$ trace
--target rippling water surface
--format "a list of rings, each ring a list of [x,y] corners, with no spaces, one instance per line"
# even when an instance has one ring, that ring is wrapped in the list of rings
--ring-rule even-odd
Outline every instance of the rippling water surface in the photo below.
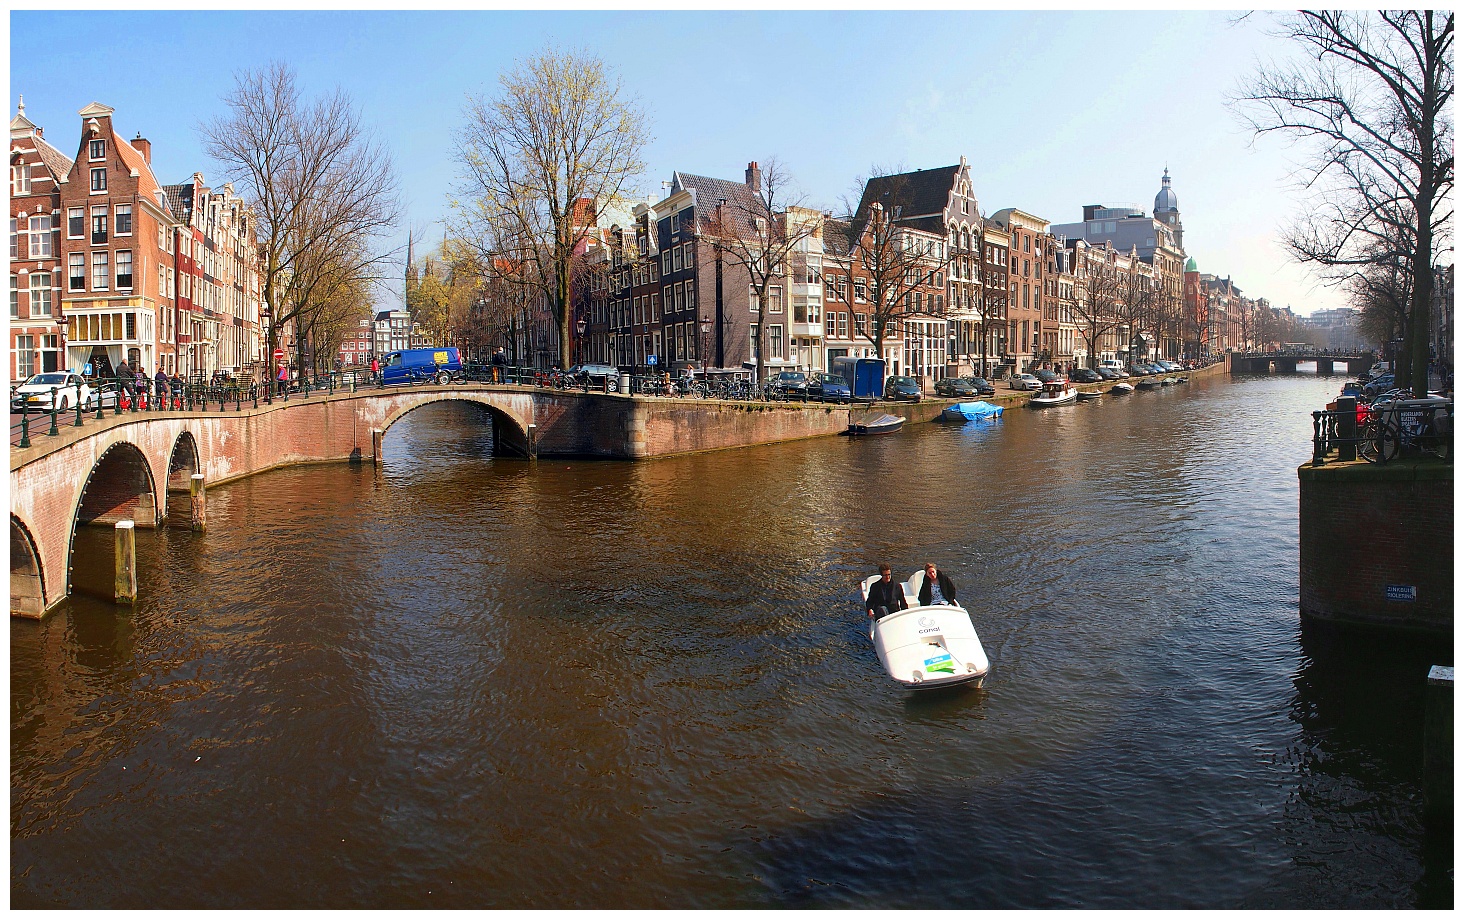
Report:
[[[1423,675],[1452,651],[1419,643],[1345,642],[1298,625],[1296,467],[1310,456],[1310,413],[1337,392],[1339,378],[1222,379],[957,427],[923,424],[886,439],[825,439],[637,464],[493,459],[487,419],[471,405],[441,404],[414,412],[388,432],[384,470],[340,465],[282,470],[209,491],[209,532],[140,531],[141,601],[132,613],[87,595],[110,586],[110,534],[86,530],[76,540],[76,596],[46,621],[11,623],[11,848],[13,904],[85,907],[1389,907],[1451,904],[1451,842],[1426,838],[1421,813]],[[930,559],[951,573],[993,662],[986,688],[911,695],[882,676],[854,601],[855,582],[885,560],[903,577]]]

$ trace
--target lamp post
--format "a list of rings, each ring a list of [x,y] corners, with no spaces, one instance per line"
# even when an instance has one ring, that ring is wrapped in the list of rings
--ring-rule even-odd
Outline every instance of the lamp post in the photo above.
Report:
[[[578,319],[576,326],[578,335],[578,363],[582,364],[586,363],[584,338],[587,324],[585,319],[582,317]]]
[[[701,340],[701,347],[699,355],[703,368],[704,376],[709,365],[707,358],[707,353],[709,349],[712,321],[710,317],[699,316],[699,328]]]

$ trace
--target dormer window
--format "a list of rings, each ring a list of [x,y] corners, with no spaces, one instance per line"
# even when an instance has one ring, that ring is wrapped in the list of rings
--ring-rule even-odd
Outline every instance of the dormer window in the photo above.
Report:
[[[105,141],[101,139],[93,139],[88,142],[88,155],[90,160],[100,160],[105,158]]]

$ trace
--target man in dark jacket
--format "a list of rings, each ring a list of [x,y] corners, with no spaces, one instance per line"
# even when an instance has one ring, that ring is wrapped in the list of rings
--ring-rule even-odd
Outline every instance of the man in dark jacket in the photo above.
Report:
[[[866,601],[867,613],[869,617],[882,617],[890,613],[907,608],[902,584],[891,581],[891,568],[887,565],[879,566],[880,578],[871,584]]]
[[[115,370],[116,379],[121,392],[129,396],[133,395],[135,390],[135,374],[124,358],[117,366]]]
[[[953,583],[950,578],[938,570],[934,563],[926,563],[924,576],[918,595],[920,604],[925,607],[934,604],[956,604],[956,595]]]
[[[493,355],[491,360],[492,364],[493,378],[493,383],[501,383],[505,382],[507,366],[508,364],[507,357],[503,348],[499,346]]]

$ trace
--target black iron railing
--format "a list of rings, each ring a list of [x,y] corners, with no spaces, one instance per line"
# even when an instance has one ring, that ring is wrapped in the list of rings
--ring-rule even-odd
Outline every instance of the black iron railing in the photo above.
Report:
[[[1451,398],[1433,397],[1424,399],[1399,399],[1354,405],[1350,399],[1338,399],[1338,409],[1313,412],[1314,436],[1312,465],[1317,466],[1331,460],[1345,462],[1360,459],[1373,463],[1384,463],[1400,457],[1432,457],[1452,462],[1452,432],[1453,404]]]

